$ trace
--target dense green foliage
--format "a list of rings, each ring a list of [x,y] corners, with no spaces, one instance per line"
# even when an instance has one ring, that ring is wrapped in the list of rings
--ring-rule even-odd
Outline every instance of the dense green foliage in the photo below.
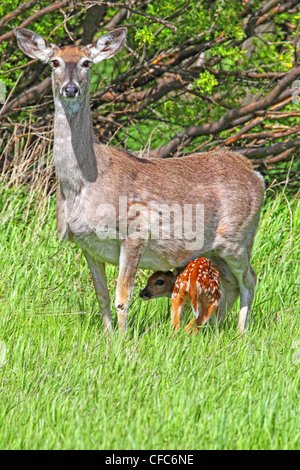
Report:
[[[59,44],[80,44],[93,41],[104,32],[115,27],[126,26],[128,30],[127,45],[114,59],[100,63],[92,70],[92,107],[96,136],[102,140],[137,152],[151,149],[152,155],[168,156],[198,149],[205,150],[221,145],[228,145],[252,158],[260,157],[255,162],[262,172],[280,180],[285,179],[288,169],[291,182],[297,177],[300,140],[292,138],[299,134],[299,92],[295,94],[297,74],[267,107],[259,107],[255,113],[249,112],[248,119],[228,119],[226,126],[190,135],[190,127],[216,123],[231,110],[240,108],[267,96],[278,83],[299,65],[299,4],[296,0],[285,3],[252,0],[247,2],[215,0],[188,1],[172,0],[137,1],[130,7],[120,8],[120,3],[113,9],[113,2],[67,2],[63,8],[56,8],[56,2],[23,2],[34,4],[17,15],[13,13],[20,3],[16,0],[8,0],[0,5],[0,70],[0,77],[11,95],[3,112],[8,119],[3,128],[10,132],[14,130],[12,123],[31,120],[38,128],[48,122],[53,112],[50,86],[39,95],[39,86],[50,73],[48,65],[30,61],[17,47],[12,31],[14,27],[24,24],[50,41]],[[166,145],[182,132],[183,134],[170,149],[164,150]],[[270,153],[265,148],[275,143],[283,144]],[[295,142],[295,147],[289,146],[287,154],[283,142]],[[14,15],[6,20],[6,15]],[[262,161],[266,154],[268,160]]]

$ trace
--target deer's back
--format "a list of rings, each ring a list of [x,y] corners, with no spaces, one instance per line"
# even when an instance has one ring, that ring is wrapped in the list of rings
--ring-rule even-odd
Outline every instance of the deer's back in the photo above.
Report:
[[[139,203],[147,205],[151,203],[164,204],[178,204],[182,206],[186,204],[203,204],[205,213],[210,220],[217,219],[217,223],[227,217],[240,222],[250,220],[260,210],[264,195],[264,185],[261,177],[253,170],[250,162],[243,156],[224,149],[196,154],[181,158],[159,159],[141,159],[112,148],[111,153],[107,185],[104,190],[106,199],[110,198],[109,187],[114,187],[113,195],[117,198],[121,195],[127,196],[130,203]]]

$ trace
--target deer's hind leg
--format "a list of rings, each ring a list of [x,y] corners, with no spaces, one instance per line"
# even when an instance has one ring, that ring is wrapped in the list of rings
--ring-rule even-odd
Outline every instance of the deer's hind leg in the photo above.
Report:
[[[214,324],[218,323],[220,327],[224,320],[227,312],[228,314],[238,298],[240,293],[237,279],[224,259],[220,258],[213,258],[211,260],[217,269],[219,270],[221,282],[221,289],[222,293],[219,305],[217,319],[215,314],[211,316],[211,320]]]
[[[192,284],[190,287],[189,295],[191,303],[192,310],[195,316],[186,326],[185,328],[185,332],[188,333],[192,330],[193,330],[193,334],[197,333],[199,329],[195,328],[195,323],[201,312],[201,306],[198,302],[197,297],[198,299],[198,288],[197,284]]]
[[[245,257],[246,259],[239,262],[239,260],[232,260],[228,259],[226,260],[231,270],[237,279],[240,297],[240,308],[238,326],[240,333],[244,332],[246,328],[247,322],[249,320],[251,308],[253,301],[256,282],[257,277],[255,272],[248,260],[248,257]]]
[[[222,279],[222,294],[219,306],[218,313],[218,326],[221,326],[225,318],[227,313],[229,313],[238,298],[240,293],[236,278],[234,283],[227,282]]]
[[[174,290],[172,296],[171,318],[171,326],[172,326],[174,330],[176,330],[180,329],[180,325],[182,313],[183,309],[188,298],[188,293],[183,290],[183,289],[178,291]]]
[[[202,293],[192,304],[193,311],[196,316],[191,321],[186,327],[185,331],[188,333],[192,330],[192,334],[198,334],[200,326],[204,326],[207,322],[213,315],[217,313],[219,303],[218,299],[214,300],[213,302],[209,302],[205,294]]]
[[[246,330],[247,323],[250,317],[252,303],[253,303],[256,282],[257,276],[253,268],[249,262],[248,268],[243,272],[243,275],[240,281],[240,287],[241,299],[239,317],[238,325],[240,333],[242,333]]]

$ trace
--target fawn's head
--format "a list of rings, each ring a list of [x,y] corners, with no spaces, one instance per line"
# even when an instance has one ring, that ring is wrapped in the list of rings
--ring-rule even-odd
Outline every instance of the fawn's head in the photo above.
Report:
[[[61,96],[61,98],[68,100],[75,100],[89,92],[89,69],[91,65],[112,57],[121,49],[125,40],[127,31],[125,27],[110,32],[102,36],[92,44],[85,46],[67,46],[59,47],[49,42],[39,35],[27,29],[21,28],[16,28],[14,32],[17,38],[19,46],[25,54],[34,59],[38,59],[43,62],[51,64],[53,72],[53,85]]]
[[[175,272],[169,271],[164,272],[162,271],[155,271],[149,278],[146,287],[139,293],[140,297],[144,300],[148,300],[152,298],[165,297],[171,297],[175,282],[177,277]]]

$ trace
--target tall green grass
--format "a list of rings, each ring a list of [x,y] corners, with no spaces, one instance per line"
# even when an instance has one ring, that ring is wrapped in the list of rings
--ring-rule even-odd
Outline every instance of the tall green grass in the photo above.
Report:
[[[107,338],[104,334],[91,282],[84,259],[75,247],[60,242],[56,233],[53,200],[42,218],[37,208],[37,196],[28,205],[30,194],[23,190],[4,190],[0,197],[0,423],[0,449],[294,449],[299,448],[299,362],[300,339],[299,316],[299,237],[300,208],[296,198],[282,194],[268,194],[253,251],[253,264],[259,277],[249,330],[242,337],[237,334],[237,305],[227,318],[219,334],[207,326],[193,339],[182,333],[172,334],[167,299],[142,302],[138,296],[139,288],[145,283],[146,273],[139,272],[130,313],[128,337],[122,338],[117,334]],[[113,305],[117,269],[108,266],[107,275]]]

